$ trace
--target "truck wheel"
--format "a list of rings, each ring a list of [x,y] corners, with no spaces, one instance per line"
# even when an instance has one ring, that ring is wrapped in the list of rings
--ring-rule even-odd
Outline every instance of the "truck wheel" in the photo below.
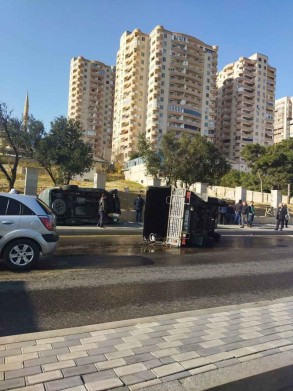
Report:
[[[57,198],[59,199],[55,199],[52,204],[52,209],[57,216],[59,216],[63,215],[66,211],[66,205],[65,200]]]
[[[4,251],[4,259],[8,267],[13,270],[17,271],[28,270],[35,266],[39,259],[40,251],[36,243],[29,239],[23,238],[25,239],[18,239],[9,243],[6,247]]]

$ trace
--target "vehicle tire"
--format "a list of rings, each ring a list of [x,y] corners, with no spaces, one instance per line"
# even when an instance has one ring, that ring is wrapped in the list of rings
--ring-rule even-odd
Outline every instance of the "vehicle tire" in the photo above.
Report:
[[[52,204],[52,209],[57,216],[61,216],[61,215],[65,214],[66,210],[66,204],[64,200],[59,198],[57,199],[55,199]]]
[[[77,185],[64,185],[60,188],[62,188],[62,190],[67,191],[78,191],[78,189],[79,189]]]
[[[35,266],[39,259],[40,251],[37,244],[33,241],[29,239],[24,238],[22,239],[18,239],[11,242],[6,246],[3,255],[5,261],[8,267],[13,270],[18,271],[23,271],[28,270]]]

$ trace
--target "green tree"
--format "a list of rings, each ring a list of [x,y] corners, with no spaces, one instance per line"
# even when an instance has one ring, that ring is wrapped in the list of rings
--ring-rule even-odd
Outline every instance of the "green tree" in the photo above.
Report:
[[[195,182],[200,182],[217,183],[224,174],[228,171],[230,167],[219,151],[216,146],[200,135],[191,135],[184,133],[178,138],[174,132],[169,132],[162,137],[161,144],[158,151],[154,151],[153,145],[141,135],[138,143],[139,151],[145,162],[148,174],[154,176],[160,176],[166,178],[168,184],[176,186],[176,183],[181,180],[187,188]]]
[[[51,123],[51,131],[43,137],[38,144],[34,156],[37,161],[45,168],[55,185],[64,185],[69,184],[71,179],[77,175],[81,175],[88,171],[92,167],[93,161],[93,152],[91,146],[85,143],[82,138],[83,136],[83,132],[80,124],[78,121],[60,116]]]
[[[282,142],[268,147],[265,154],[258,159],[255,164],[255,169],[266,173],[266,178],[272,189],[279,189],[285,191],[288,185],[292,186],[293,180],[293,138],[289,138],[291,139],[283,140]]]
[[[229,165],[216,146],[205,138],[198,134],[194,135],[184,133],[178,140],[178,148],[176,164],[178,164],[177,174],[178,173],[177,179],[181,180],[187,188],[195,182],[204,182],[212,184],[218,184],[222,176],[230,170],[230,165]]]
[[[247,145],[242,149],[241,154],[242,158],[246,161],[247,166],[252,169],[252,173],[254,178],[258,178],[260,186],[255,189],[260,191],[263,192],[264,180],[266,184],[267,182],[265,177],[266,173],[266,172],[259,167],[256,166],[257,161],[266,154],[267,150],[267,148],[263,146],[258,143],[255,144]]]
[[[256,143],[256,144],[245,145],[241,152],[241,157],[245,160],[248,167],[252,168],[258,159],[266,153],[266,147],[259,145],[261,144]]]
[[[44,134],[44,128],[43,124],[32,116],[30,116],[26,127],[24,128],[22,120],[12,116],[12,111],[9,111],[5,103],[0,103],[0,170],[8,183],[9,189],[13,188],[17,177],[17,171],[21,157],[32,157],[35,147]]]
[[[138,156],[143,158],[146,168],[148,175],[150,175],[155,178],[158,178],[161,174],[162,168],[161,161],[159,153],[155,151],[154,146],[150,141],[146,139],[144,135],[141,132],[138,136],[138,143],[137,141],[138,153],[137,151]]]
[[[233,187],[242,186],[243,184],[243,174],[240,170],[232,169],[222,177],[220,181],[220,185],[226,187]]]
[[[285,191],[289,184],[289,189],[292,185],[293,181],[293,138],[290,138],[272,146],[264,147],[258,144],[247,146],[243,149],[242,156],[246,161],[249,167],[251,167],[253,175],[259,178],[261,187],[261,191],[270,189],[279,189]]]

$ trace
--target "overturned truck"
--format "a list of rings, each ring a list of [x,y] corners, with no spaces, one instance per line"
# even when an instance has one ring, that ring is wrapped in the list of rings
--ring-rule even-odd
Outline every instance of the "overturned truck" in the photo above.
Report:
[[[68,225],[97,224],[99,219],[99,199],[103,193],[107,196],[106,201],[106,210],[105,223],[113,223],[119,221],[121,213],[120,206],[120,202],[117,189],[107,191],[103,189],[91,188],[84,188],[73,185],[67,185],[65,186],[45,189],[39,194],[39,198],[51,208],[56,216],[57,221],[57,225]]]
[[[212,246],[214,242],[220,240],[220,234],[215,231],[217,224],[218,210],[219,206],[226,205],[225,201],[215,198],[208,197],[206,202],[190,190],[167,187],[149,187],[146,194],[146,202],[144,216],[143,236],[145,241],[150,242],[162,242],[173,247],[192,246]]]

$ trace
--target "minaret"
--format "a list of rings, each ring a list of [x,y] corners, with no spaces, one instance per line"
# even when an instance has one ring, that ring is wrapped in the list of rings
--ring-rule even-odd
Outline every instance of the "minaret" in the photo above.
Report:
[[[29,99],[28,94],[27,92],[24,106],[23,119],[23,126],[24,130],[27,130],[28,119],[29,115]]]

